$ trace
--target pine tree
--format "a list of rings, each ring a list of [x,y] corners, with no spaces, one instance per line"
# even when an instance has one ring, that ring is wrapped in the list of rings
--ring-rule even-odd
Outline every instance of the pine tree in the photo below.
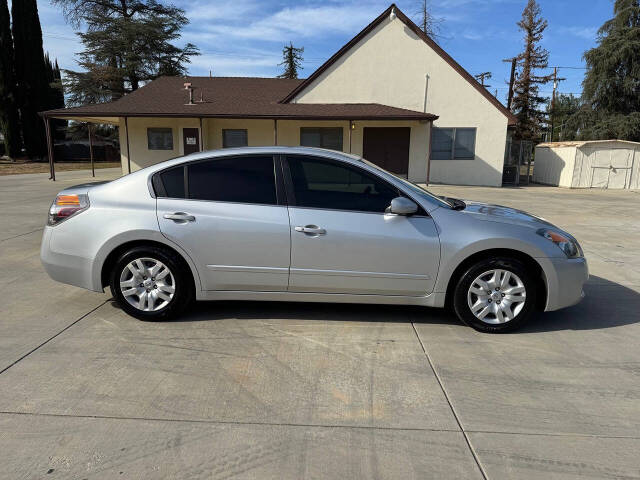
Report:
[[[415,21],[423,32],[434,40],[440,37],[441,26],[444,19],[436,17],[432,14],[428,0],[419,0],[415,14]]]
[[[10,20],[7,0],[0,0],[0,131],[4,137],[5,152],[12,158],[19,156],[21,151],[20,126],[18,112],[16,104],[16,86],[14,70],[14,50],[10,27]]]
[[[553,116],[550,115],[551,111],[551,99],[548,100],[547,105],[547,110],[549,117],[553,119],[553,137],[552,141],[575,140],[575,135],[567,127],[568,119],[582,108],[582,99],[571,94],[558,94],[555,99]]]
[[[544,31],[547,27],[547,21],[540,17],[541,11],[539,6],[535,0],[529,0],[523,12],[522,18],[517,24],[524,33],[525,49],[517,58],[519,65],[519,71],[514,86],[514,96],[512,104],[512,110],[518,119],[515,135],[517,139],[532,140],[538,140],[541,136],[542,130],[546,115],[541,107],[547,100],[539,95],[539,86],[551,82],[552,75],[537,75],[535,71],[547,68],[549,52],[539,45]]]
[[[616,0],[614,4],[614,17],[604,23],[598,32],[598,45],[584,53],[587,69],[583,83],[583,93],[584,107],[569,119],[568,124],[569,129],[576,138],[588,140],[593,139],[619,139],[640,141],[640,0]]]
[[[188,42],[182,49],[171,43],[180,38],[180,31],[188,22],[183,10],[172,5],[164,5],[155,0],[51,0],[55,4],[61,6],[69,22],[76,27],[86,26],[86,31],[78,33],[85,48],[78,55],[80,64],[84,71],[65,71],[67,79],[66,86],[71,104],[85,104],[114,100],[161,75],[184,75],[191,56],[199,54],[197,48]]]
[[[47,83],[46,68],[42,44],[42,35],[36,0],[21,0],[12,2],[12,28],[15,52],[15,68],[18,87],[18,102],[22,127],[22,135],[27,156],[31,158],[41,158],[46,156],[47,147],[44,124],[38,113],[47,109],[48,105],[49,87]]]
[[[277,65],[284,67],[284,71],[277,78],[297,79],[299,70],[302,69],[304,47],[295,48],[290,41],[290,45],[284,46],[282,51],[283,57],[283,61]]]

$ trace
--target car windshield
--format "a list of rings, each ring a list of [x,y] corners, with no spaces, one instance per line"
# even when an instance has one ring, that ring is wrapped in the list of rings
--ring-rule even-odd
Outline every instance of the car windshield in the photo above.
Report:
[[[368,165],[376,169],[384,172],[392,176],[396,179],[403,183],[404,186],[414,194],[431,201],[441,206],[449,208],[454,208],[455,206],[453,202],[448,201],[444,198],[435,195],[431,193],[424,188],[380,167],[377,165],[363,158],[361,160]]]

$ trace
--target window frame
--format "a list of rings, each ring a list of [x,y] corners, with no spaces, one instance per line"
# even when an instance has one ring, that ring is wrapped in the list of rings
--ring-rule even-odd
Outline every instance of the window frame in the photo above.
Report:
[[[173,128],[171,127],[147,127],[147,150],[152,151],[174,151],[175,147]],[[149,135],[153,130],[158,131],[162,130],[165,134],[168,130],[171,137],[171,148],[151,148],[150,139]]]
[[[161,170],[156,171],[151,177],[151,184],[155,198],[188,201],[220,203],[234,204],[253,205],[271,206],[275,207],[280,206],[286,206],[285,188],[281,163],[279,154],[269,153],[260,154],[256,153],[247,154],[247,153],[240,154],[209,157],[185,162],[175,165],[169,166]],[[239,159],[257,156],[272,157],[274,169],[274,177],[276,197],[276,204],[271,204],[217,200],[212,200],[189,198],[189,166],[200,163],[219,160]],[[185,197],[168,197],[160,175],[166,171],[183,166],[184,184]]]
[[[308,126],[304,127],[300,126],[299,129],[299,142],[300,146],[305,146],[311,148],[323,148],[334,151],[343,152],[344,150],[344,126]],[[329,148],[323,145],[322,130],[340,130],[340,149],[335,149]],[[320,136],[320,146],[302,145],[302,134],[304,129],[309,130],[319,130]]]
[[[221,133],[222,137],[222,148],[240,148],[247,147],[248,145],[248,129],[246,128],[223,128]],[[232,147],[225,144],[225,132],[228,131],[242,131],[245,133],[246,139],[246,144],[238,147]]]
[[[323,207],[311,207],[298,205],[295,196],[295,190],[289,164],[289,157],[306,158],[325,162],[340,166],[346,166],[354,169],[358,171],[362,174],[372,176],[390,188],[398,191],[398,197],[403,196],[413,201],[418,206],[418,210],[410,217],[430,217],[420,203],[402,189],[373,172],[367,169],[349,162],[321,156],[305,154],[289,154],[287,155],[281,155],[281,160],[283,173],[287,204],[289,208],[301,208],[314,210],[337,211],[359,213],[378,215],[386,215],[386,212],[376,212],[352,209],[343,209]]]
[[[477,131],[477,127],[439,127],[433,126],[433,131],[438,130],[453,130],[453,133],[451,141],[451,153],[449,158],[433,158],[433,150],[431,150],[430,156],[430,160],[437,161],[449,161],[453,160],[460,161],[460,160],[465,161],[475,160],[476,156],[475,148],[476,148]],[[470,157],[456,157],[456,138],[458,130],[472,130],[474,133],[472,150],[474,155]],[[430,142],[431,144],[431,149],[433,146],[433,135],[432,133]]]

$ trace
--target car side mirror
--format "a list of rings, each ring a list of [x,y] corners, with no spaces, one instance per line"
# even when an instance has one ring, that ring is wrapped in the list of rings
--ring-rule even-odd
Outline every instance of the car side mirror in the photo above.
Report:
[[[397,197],[392,199],[390,207],[388,209],[389,212],[394,214],[407,216],[416,213],[419,207],[411,200],[405,197]]]

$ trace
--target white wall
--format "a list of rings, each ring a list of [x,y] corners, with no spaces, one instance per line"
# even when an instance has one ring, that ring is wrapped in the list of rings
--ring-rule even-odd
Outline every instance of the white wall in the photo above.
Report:
[[[396,20],[385,20],[356,45],[325,71],[308,87],[292,100],[301,103],[378,103],[437,114],[440,118],[434,122],[434,127],[477,127],[476,142],[476,158],[472,160],[431,160],[430,182],[441,183],[501,186],[507,126],[507,117],[401,21]],[[425,108],[425,75],[429,75],[427,99]]]
[[[574,166],[576,154],[576,146],[550,147],[536,147],[533,177],[533,182],[554,186],[571,187],[574,171]]]

